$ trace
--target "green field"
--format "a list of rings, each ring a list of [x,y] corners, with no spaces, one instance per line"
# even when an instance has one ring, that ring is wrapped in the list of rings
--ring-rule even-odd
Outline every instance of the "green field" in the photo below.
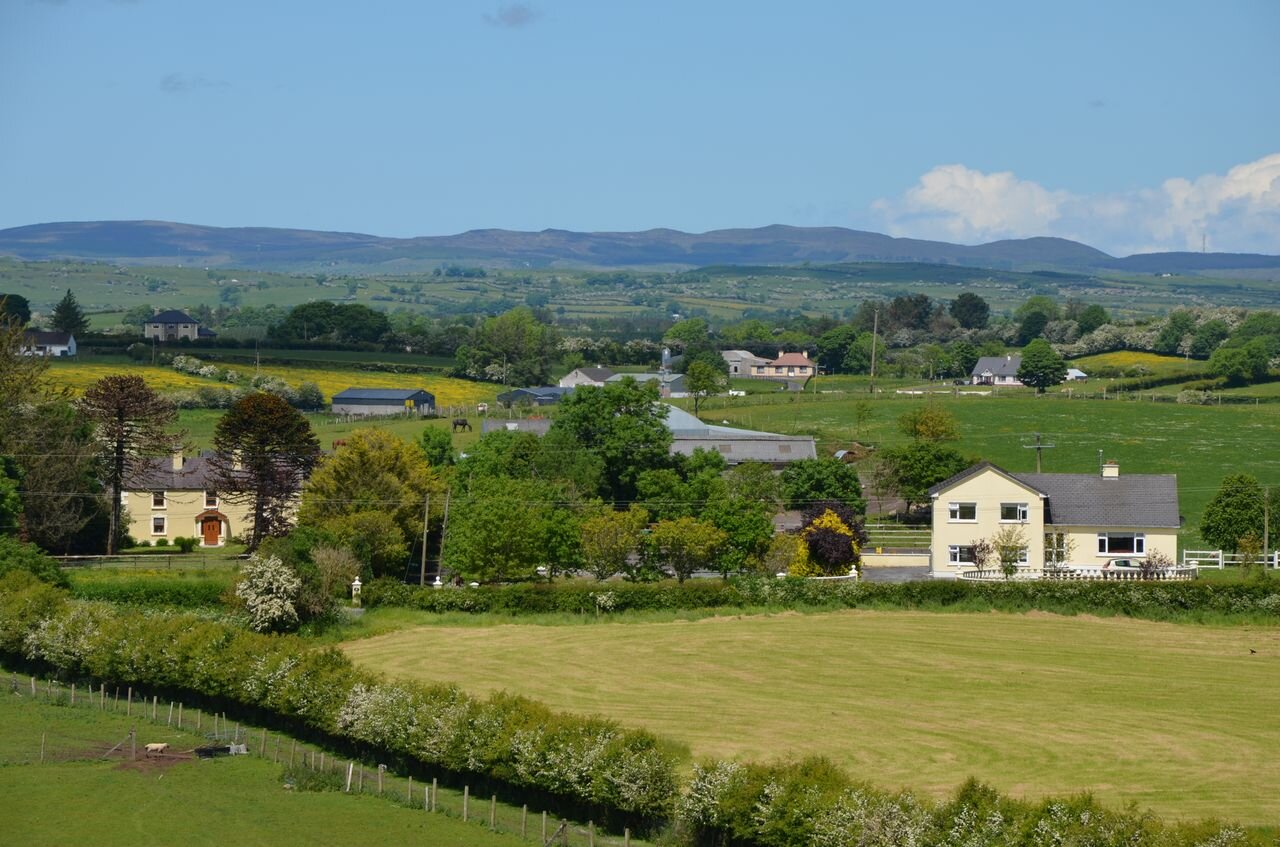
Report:
[[[297,792],[284,789],[281,766],[254,756],[161,764],[143,759],[140,763],[102,758],[103,752],[126,737],[131,726],[138,726],[138,742],[169,741],[172,750],[188,750],[204,741],[195,735],[116,714],[31,702],[22,689],[10,694],[6,674],[5,695],[0,700],[0,796],[11,798],[5,803],[3,830],[6,843],[38,845],[89,843],[105,845],[148,843],[199,845],[251,844],[273,845],[421,843],[489,847],[529,843],[514,836],[491,833],[475,822],[467,823],[445,814],[429,814],[370,796],[355,796],[332,792]],[[45,736],[45,762],[40,764],[41,735]]]
[[[1182,513],[1185,519],[1182,542],[1184,548],[1197,548],[1199,519],[1226,474],[1245,471],[1255,475],[1265,484],[1280,485],[1280,405],[1196,406],[1163,402],[1085,399],[1030,395],[968,396],[961,392],[960,396],[938,395],[933,400],[956,416],[962,436],[956,446],[965,454],[995,462],[1010,471],[1034,471],[1035,451],[1026,448],[1038,431],[1053,448],[1043,451],[1044,472],[1084,473],[1097,471],[1100,457],[1119,461],[1122,473],[1177,473]],[[891,394],[876,395],[870,419],[855,433],[855,407],[870,395],[837,397],[807,396],[714,399],[704,403],[704,419],[755,429],[817,436],[820,455],[833,453],[856,439],[882,447],[904,442],[895,424],[899,415],[924,403],[922,398]]]
[[[600,713],[689,744],[695,756],[732,756],[755,761],[810,754],[825,755],[873,784],[945,796],[971,774],[1019,797],[1088,791],[1114,807],[1132,802],[1174,819],[1217,817],[1263,826],[1280,820],[1280,799],[1271,788],[1280,777],[1280,725],[1268,718],[1280,709],[1280,629],[1188,626],[1121,619],[1027,615],[884,612],[838,613],[708,618],[694,622],[420,627],[349,643],[344,648],[358,663],[402,677],[455,682],[476,693],[504,689],[540,699],[555,708]]]

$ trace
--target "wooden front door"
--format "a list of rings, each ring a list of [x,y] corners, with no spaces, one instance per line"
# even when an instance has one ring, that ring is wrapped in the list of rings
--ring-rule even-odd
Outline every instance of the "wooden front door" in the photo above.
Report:
[[[201,524],[202,542],[204,546],[217,546],[219,542],[221,527],[221,519],[211,516],[203,519]]]

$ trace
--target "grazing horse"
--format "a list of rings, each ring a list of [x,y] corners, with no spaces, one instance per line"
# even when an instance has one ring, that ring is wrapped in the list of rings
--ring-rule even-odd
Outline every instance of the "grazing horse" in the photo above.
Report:
[[[456,432],[463,429],[469,432],[472,431],[472,427],[466,418],[455,418],[452,422],[452,431]]]

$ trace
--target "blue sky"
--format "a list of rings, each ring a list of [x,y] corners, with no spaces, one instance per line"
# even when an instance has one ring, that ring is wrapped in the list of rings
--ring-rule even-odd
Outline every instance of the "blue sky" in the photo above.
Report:
[[[692,231],[776,223],[841,226],[966,242],[1044,234],[1078,238],[1114,252],[1188,247],[1280,253],[1280,8],[1273,0],[1202,2],[764,2],[367,0],[363,3],[281,0],[0,0],[0,228],[53,220],[160,219],[227,226],[257,225],[358,231],[397,236],[453,233],[474,228],[629,230],[663,226]]]

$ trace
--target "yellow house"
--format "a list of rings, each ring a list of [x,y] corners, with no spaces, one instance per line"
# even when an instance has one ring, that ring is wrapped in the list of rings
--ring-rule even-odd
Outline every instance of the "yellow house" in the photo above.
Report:
[[[165,538],[170,544],[178,537],[196,537],[201,547],[220,547],[231,537],[249,530],[251,514],[247,506],[230,507],[214,488],[210,453],[188,458],[176,452],[172,457],[151,460],[130,482],[122,495],[122,502],[129,515],[128,533],[137,541],[155,542]]]
[[[1003,529],[1020,532],[1025,542],[1019,568],[1031,572],[1043,572],[1046,566],[1104,566],[1113,559],[1143,559],[1158,551],[1176,560],[1178,532],[1180,528],[1176,475],[1121,475],[1118,463],[1106,462],[1100,474],[1057,474],[1011,473],[984,461],[931,488],[931,575],[949,579],[976,568],[972,549],[979,540],[990,540]],[[988,563],[987,569],[998,567],[998,563]]]

